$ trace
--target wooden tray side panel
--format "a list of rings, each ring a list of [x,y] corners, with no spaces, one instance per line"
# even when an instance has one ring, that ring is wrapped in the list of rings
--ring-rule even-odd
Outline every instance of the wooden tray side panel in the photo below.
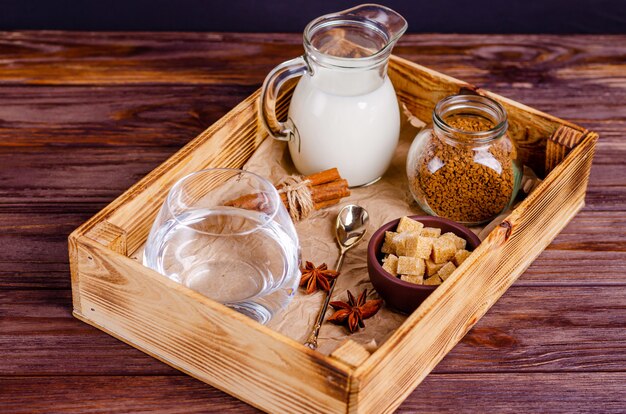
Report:
[[[257,407],[270,412],[290,412],[299,413],[322,412],[331,413],[346,412],[351,369],[274,332],[267,328],[168,279],[124,256],[113,252],[86,238],[77,240],[77,266],[79,282],[80,307],[75,309],[75,316],[91,324],[170,365]]]
[[[356,370],[352,384],[349,413],[380,413],[393,411],[484,314],[525,270],[570,220],[583,206],[597,135],[591,132],[523,203],[498,227],[489,236],[451,278],[444,282],[368,360]]]
[[[399,57],[392,56],[388,69],[388,74],[394,86],[396,94],[401,102],[410,112],[421,120],[427,123],[432,122],[432,112],[437,102],[446,97],[457,93],[463,88],[470,90],[475,90],[474,86],[468,83],[429,69]]]
[[[546,141],[561,124],[582,132],[583,128],[521,104],[499,95],[479,88],[473,85],[429,69],[398,57],[392,55],[388,72],[400,100],[412,114],[427,123],[431,122],[433,110],[438,101],[450,95],[459,93],[461,90],[486,96],[498,101],[502,104],[508,113],[509,127],[508,131],[510,136],[516,143],[522,164],[530,166],[538,175],[544,172],[545,160]]]

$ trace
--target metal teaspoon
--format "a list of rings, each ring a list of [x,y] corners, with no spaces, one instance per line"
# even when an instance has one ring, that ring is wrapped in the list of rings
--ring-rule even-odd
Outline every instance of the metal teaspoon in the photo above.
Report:
[[[365,234],[367,225],[369,218],[368,212],[361,206],[351,204],[342,208],[337,217],[335,228],[335,237],[340,249],[340,254],[335,267],[335,271],[340,271],[347,251],[352,248],[360,242]],[[313,329],[309,337],[304,345],[312,349],[316,349],[318,345],[317,340],[336,282],[335,278],[331,283],[330,287]]]

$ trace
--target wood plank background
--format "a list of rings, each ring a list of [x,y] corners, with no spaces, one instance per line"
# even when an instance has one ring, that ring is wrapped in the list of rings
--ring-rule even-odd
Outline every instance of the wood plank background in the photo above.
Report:
[[[98,412],[254,412],[252,408],[227,395],[209,387],[72,318],[66,239],[70,232],[256,89],[273,66],[302,52],[300,35],[135,33],[0,32],[0,409],[3,413]],[[626,412],[626,138],[626,36],[464,35],[409,35],[400,42],[396,54],[600,132],[586,207],[400,408],[399,412]]]

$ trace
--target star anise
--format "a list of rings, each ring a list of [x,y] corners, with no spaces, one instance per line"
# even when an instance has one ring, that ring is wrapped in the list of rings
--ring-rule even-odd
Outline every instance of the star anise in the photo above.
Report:
[[[339,276],[339,272],[332,270],[328,270],[327,265],[324,263],[317,268],[313,263],[306,261],[305,267],[301,268],[302,276],[300,282],[300,286],[302,287],[306,285],[306,293],[310,294],[319,289],[326,291],[330,291],[330,282]]]
[[[347,327],[351,333],[365,327],[363,320],[374,316],[382,306],[383,300],[366,300],[367,294],[367,288],[356,299],[349,290],[347,291],[348,297],[348,302],[336,301],[329,303],[337,311],[327,321],[337,324],[343,324],[347,321]]]

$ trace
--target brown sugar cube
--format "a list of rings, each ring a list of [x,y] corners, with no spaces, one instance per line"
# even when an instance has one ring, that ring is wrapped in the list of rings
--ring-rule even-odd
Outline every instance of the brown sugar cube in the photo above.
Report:
[[[386,232],[385,233],[385,240],[381,248],[381,252],[383,253],[390,254],[395,254],[396,252],[396,245],[393,239],[398,233],[388,231]]]
[[[448,238],[453,241],[457,249],[458,250],[465,249],[466,245],[466,240],[462,238],[451,232],[449,232],[444,234],[440,237],[445,238],[443,237]]]
[[[384,258],[383,263],[383,269],[393,276],[395,276],[398,274],[397,270],[398,264],[398,257],[392,254],[389,255]]]
[[[404,247],[405,241],[409,235],[408,233],[399,234],[401,233],[395,233],[393,236],[392,240],[394,245],[395,245],[396,250],[395,254],[399,256],[404,255]]]
[[[424,279],[423,275],[401,275],[400,278],[401,280],[420,285],[423,284]]]
[[[424,280],[423,284],[426,285],[439,285],[443,282],[442,281],[439,277],[440,276],[435,275]]]
[[[431,276],[437,273],[444,265],[444,263],[438,264],[434,262],[430,259],[427,259],[425,262],[426,276]]]
[[[441,237],[435,240],[432,250],[432,260],[438,264],[447,262],[453,258],[457,250],[457,248],[453,240],[447,237]]]
[[[414,236],[416,237],[407,238],[404,243],[404,255],[424,259],[428,259],[431,254],[433,242],[432,238],[418,236]]]
[[[460,266],[470,255],[471,253],[468,251],[464,249],[460,250],[458,250],[455,254],[453,261],[456,266]]]
[[[421,230],[421,236],[426,237],[438,238],[441,234],[441,228],[425,227]]]
[[[396,250],[395,254],[398,256],[411,256],[408,254],[406,254],[406,245],[407,241],[413,238],[417,237],[418,233],[410,232],[404,232],[402,233],[396,233],[393,237],[393,243],[395,244]]]
[[[406,275],[414,275],[419,276],[424,274],[425,267],[423,259],[413,257],[401,256],[398,259],[398,263],[397,270],[399,274]]]
[[[438,271],[437,276],[438,276],[444,281],[456,270],[456,266],[451,262],[448,262]]]
[[[418,239],[417,248],[417,253],[415,256],[426,260],[429,258],[432,252],[432,248],[435,240],[435,238],[428,237],[424,237],[420,236]]]
[[[421,222],[413,220],[406,216],[403,216],[400,220],[396,230],[398,233],[409,232],[415,232],[420,233],[424,226]]]

